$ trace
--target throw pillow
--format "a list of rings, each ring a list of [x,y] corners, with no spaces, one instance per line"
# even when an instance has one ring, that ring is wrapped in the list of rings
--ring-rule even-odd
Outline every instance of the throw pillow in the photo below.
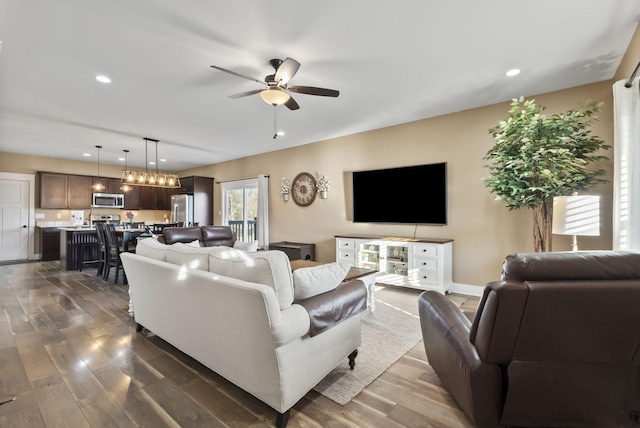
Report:
[[[219,275],[270,286],[274,289],[281,310],[288,308],[293,302],[293,283],[290,262],[285,253],[281,251],[269,251],[247,252],[227,247],[210,247],[209,260],[209,271]]]
[[[334,262],[306,268],[300,268],[293,271],[294,293],[294,301],[302,300],[333,290],[344,280],[351,266],[349,263]]]
[[[235,241],[233,248],[236,249],[244,251],[253,252],[257,251],[259,242],[258,240],[256,240],[249,242],[239,241]]]
[[[147,238],[138,240],[135,252],[139,255],[162,261],[166,261],[167,256],[166,256],[169,246],[160,242],[155,239]]]

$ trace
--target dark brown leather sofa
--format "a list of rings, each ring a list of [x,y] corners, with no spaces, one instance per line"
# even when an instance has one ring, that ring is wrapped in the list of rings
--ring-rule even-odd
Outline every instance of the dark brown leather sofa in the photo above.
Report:
[[[209,226],[185,227],[178,227],[164,228],[162,236],[159,237],[159,241],[169,245],[178,242],[185,243],[189,243],[196,240],[200,241],[200,246],[206,247],[217,246],[224,246],[233,247],[236,240],[235,232],[228,226],[221,226],[207,225]]]
[[[502,280],[487,285],[472,323],[446,296],[428,290],[419,297],[419,310],[424,344],[429,363],[465,414],[478,426],[565,427],[617,427],[638,426],[640,416],[640,253],[599,251],[594,252],[526,253],[509,255],[505,260]]]

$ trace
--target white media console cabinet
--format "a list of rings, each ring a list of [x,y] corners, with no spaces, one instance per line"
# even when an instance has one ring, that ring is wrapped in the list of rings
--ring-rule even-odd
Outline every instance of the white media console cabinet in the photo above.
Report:
[[[414,288],[424,290],[435,290],[445,293],[452,288],[452,239],[383,237],[336,235],[336,255],[337,261],[347,262],[357,267],[371,269],[378,271],[375,279],[377,283]]]

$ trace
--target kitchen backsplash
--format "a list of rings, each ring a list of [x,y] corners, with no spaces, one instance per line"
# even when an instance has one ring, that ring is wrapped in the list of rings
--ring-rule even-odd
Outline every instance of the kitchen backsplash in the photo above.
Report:
[[[37,225],[42,226],[63,226],[72,224],[71,210],[55,209],[35,209],[35,220]],[[171,212],[162,210],[131,210],[136,214],[133,220],[137,222],[143,221],[147,224],[159,223],[163,223],[165,218],[170,219]],[[84,211],[84,217],[87,222],[90,220],[92,214],[96,214],[119,215],[122,223],[128,221],[125,213],[130,210],[106,209],[88,209]]]

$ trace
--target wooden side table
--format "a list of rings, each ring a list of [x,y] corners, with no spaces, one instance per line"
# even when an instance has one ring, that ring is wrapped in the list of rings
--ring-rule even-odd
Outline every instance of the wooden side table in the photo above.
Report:
[[[302,243],[286,241],[279,242],[274,242],[269,244],[269,250],[280,250],[286,253],[290,260],[315,260],[315,244],[309,243]]]

